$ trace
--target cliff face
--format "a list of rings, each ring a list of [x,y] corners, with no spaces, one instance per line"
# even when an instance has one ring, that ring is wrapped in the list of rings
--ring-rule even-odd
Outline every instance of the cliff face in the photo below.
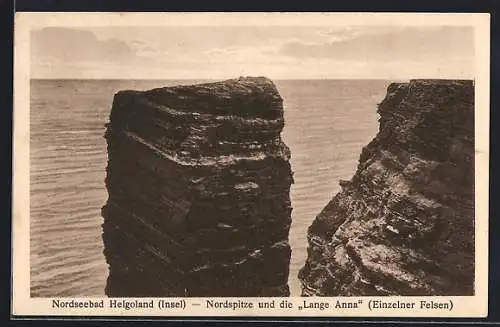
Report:
[[[378,134],[362,151],[356,173],[350,181],[341,181],[342,190],[330,202],[316,218],[308,231],[308,259],[299,274],[303,288],[303,296],[420,295],[472,295],[474,291],[474,89],[472,81],[413,80],[408,83],[393,83],[388,87],[387,95],[378,108],[380,126]]]
[[[289,296],[287,281],[289,271],[290,251],[288,234],[291,221],[290,186],[293,181],[289,160],[289,149],[282,141],[280,134],[284,125],[282,99],[273,83],[269,79],[249,77],[214,83],[161,88],[143,92],[125,91],[116,93],[105,137],[108,144],[108,161],[106,182],[109,198],[102,211],[104,219],[103,229],[104,251],[110,269],[106,289],[107,296]]]

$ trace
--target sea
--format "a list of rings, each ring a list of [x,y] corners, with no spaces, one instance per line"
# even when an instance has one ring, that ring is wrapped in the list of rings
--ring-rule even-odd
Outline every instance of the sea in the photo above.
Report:
[[[206,80],[45,80],[33,79],[30,84],[30,288],[32,297],[84,297],[103,296],[108,270],[103,253],[101,230],[102,218],[100,210],[107,200],[107,193],[104,182],[107,159],[106,142],[104,138],[105,124],[108,120],[114,94],[123,89],[145,90],[158,87],[206,82]],[[339,180],[351,178],[356,169],[361,150],[376,134],[378,126],[377,104],[381,102],[391,81],[385,80],[276,80],[275,84],[284,100],[285,124],[282,136],[291,151],[291,163],[295,181],[291,188],[292,222],[289,237],[292,250],[289,283],[292,296],[300,296],[300,283],[297,276],[307,257],[307,229],[315,217],[339,190]]]

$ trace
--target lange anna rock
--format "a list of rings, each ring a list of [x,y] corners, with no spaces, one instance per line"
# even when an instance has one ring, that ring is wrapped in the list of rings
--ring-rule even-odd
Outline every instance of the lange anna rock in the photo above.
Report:
[[[161,88],[143,92],[125,91],[116,93],[106,134],[108,149],[108,161],[106,182],[109,198],[102,211],[104,219],[103,232],[106,259],[109,265],[109,274],[105,294],[113,296],[289,296],[289,289],[287,283],[291,250],[288,241],[288,234],[291,222],[290,186],[293,181],[289,162],[290,154],[280,135],[284,125],[282,100],[275,86],[269,79],[249,77],[205,84]]]

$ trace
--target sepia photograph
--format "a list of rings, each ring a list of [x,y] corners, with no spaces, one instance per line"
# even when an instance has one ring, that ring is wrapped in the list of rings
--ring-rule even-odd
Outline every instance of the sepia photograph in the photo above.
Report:
[[[487,178],[477,176],[487,169],[488,143],[476,136],[483,131],[488,135],[488,121],[478,117],[478,108],[488,112],[487,99],[477,100],[484,70],[478,62],[485,50],[479,47],[477,20],[453,16],[449,20],[408,18],[401,14],[344,19],[313,14],[220,13],[221,21],[211,19],[210,13],[188,15],[163,13],[164,20],[130,19],[87,19],[82,12],[78,20],[40,14],[25,17],[22,60],[26,59],[23,73],[25,105],[23,118],[15,123],[26,123],[24,138],[27,171],[17,170],[23,174],[25,200],[19,229],[14,231],[14,253],[26,276],[28,298],[137,298],[135,306],[140,307],[140,298],[281,298],[378,297],[381,308],[391,308],[390,297],[472,297],[486,294],[487,276],[477,265],[487,266],[487,249],[479,255],[478,242],[487,235]],[[416,304],[421,309],[449,309],[449,300]],[[21,255],[15,249],[18,243],[27,247]],[[485,156],[478,166],[478,153]]]

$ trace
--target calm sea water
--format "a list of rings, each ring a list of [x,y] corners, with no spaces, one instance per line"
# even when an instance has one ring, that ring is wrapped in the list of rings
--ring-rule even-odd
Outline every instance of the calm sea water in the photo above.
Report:
[[[108,198],[104,183],[107,158],[104,125],[108,119],[114,93],[123,89],[144,90],[168,85],[189,84],[201,81],[51,80],[31,80],[30,126],[31,158],[31,224],[30,228],[31,294],[36,297],[61,296],[103,296],[107,273],[107,266],[103,254],[100,209]],[[376,104],[382,100],[390,81],[370,80],[297,80],[275,82],[285,102],[285,128],[282,135],[291,150],[295,182],[291,190],[293,212],[290,236],[292,256],[289,282],[293,296],[300,296],[300,288],[297,275],[305,261],[307,245],[306,237],[307,229],[315,217],[339,189],[339,179],[349,179],[355,171],[361,148],[373,138],[377,130]]]

